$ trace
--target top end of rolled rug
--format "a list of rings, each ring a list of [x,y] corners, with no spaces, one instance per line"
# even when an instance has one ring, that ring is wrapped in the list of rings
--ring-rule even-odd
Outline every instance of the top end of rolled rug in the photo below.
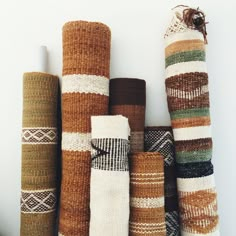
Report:
[[[111,33],[110,29],[106,24],[99,22],[93,22],[81,20],[77,20],[79,21],[72,21],[66,22],[63,26],[63,31],[68,30],[77,29],[79,26],[79,28],[83,28],[87,30],[88,29],[90,28],[93,29],[101,30]]]
[[[185,32],[193,30],[195,30],[199,31],[203,35],[205,43],[207,44],[207,37],[206,24],[209,23],[205,21],[205,13],[198,8],[191,8],[187,6],[182,5],[178,5],[172,9],[173,11],[173,15],[171,23],[168,28],[165,35],[165,38],[175,33]]]
[[[47,73],[41,72],[26,72],[23,74],[23,78],[25,79],[40,78],[45,78],[56,79],[57,81],[58,77],[58,76]]]

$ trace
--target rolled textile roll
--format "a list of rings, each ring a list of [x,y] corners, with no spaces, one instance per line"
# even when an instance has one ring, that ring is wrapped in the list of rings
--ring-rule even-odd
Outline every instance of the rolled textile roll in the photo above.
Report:
[[[169,109],[174,136],[176,150],[177,170],[177,183],[179,200],[181,224],[181,233],[186,236],[201,235],[214,236],[219,234],[216,192],[213,171],[213,167],[211,163],[212,151],[212,143],[209,108],[208,76],[206,67],[205,56],[206,31],[204,14],[198,9],[194,9],[184,6],[179,6],[173,9],[173,18],[166,32],[165,37],[166,46],[165,50],[166,60],[166,89]]]
[[[132,236],[150,235],[153,236],[165,236],[166,234],[165,218],[164,201],[164,162],[163,158],[159,153],[155,152],[139,152],[131,154],[130,159],[130,212],[129,235]]]
[[[61,193],[60,206],[59,235],[68,236],[78,235],[83,236],[87,236],[89,232],[89,200],[90,194],[91,150],[91,124],[90,119],[92,115],[103,115],[108,114],[108,109],[110,53],[110,42],[111,36],[110,29],[105,25],[101,23],[81,21],[67,22],[63,28],[63,67],[62,90],[62,170]]]
[[[22,151],[21,193],[21,226],[20,232],[22,236],[32,235],[37,236],[49,236],[54,235],[56,222],[57,168],[58,151],[57,128],[58,104],[58,93],[59,81],[57,76],[44,73],[33,72],[31,73],[25,73],[23,77],[23,106]]]
[[[176,181],[176,164],[175,157],[174,142],[173,137],[172,128],[167,126],[161,126],[157,127],[145,127],[144,143],[145,151],[148,152],[159,152],[164,158],[164,174],[165,182],[164,180],[165,210],[166,234],[168,236],[179,236],[180,234],[179,216],[178,207],[178,199]]]
[[[118,78],[110,80],[110,114],[115,115],[120,114],[126,116],[129,120],[131,131],[131,152],[136,152],[144,150],[144,130],[145,116],[146,94],[146,82],[140,79],[126,78]]]
[[[129,175],[128,154],[130,146],[129,141],[130,130],[128,120],[126,117],[119,115],[115,116],[92,116],[91,120],[92,126],[92,158],[90,204],[91,213],[90,228],[89,236],[128,236],[129,208]]]

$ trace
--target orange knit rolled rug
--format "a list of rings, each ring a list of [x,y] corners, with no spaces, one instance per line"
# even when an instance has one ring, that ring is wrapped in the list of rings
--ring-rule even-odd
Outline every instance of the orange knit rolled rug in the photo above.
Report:
[[[23,77],[23,101],[22,146],[22,161],[21,184],[21,217],[20,236],[53,236],[56,230],[56,215],[57,193],[57,165],[59,161],[58,148],[58,129],[57,118],[59,114],[58,109],[58,95],[59,81],[57,76],[38,72],[33,72],[29,73],[25,73]]]
[[[129,235],[132,236],[141,236],[145,235],[156,236],[166,236],[165,216],[164,201],[164,161],[163,156],[156,152],[138,152],[130,155],[130,212]]]
[[[109,106],[110,114],[115,115],[122,115],[126,116],[129,120],[131,131],[131,152],[140,152],[144,151],[144,131],[145,117],[146,95],[146,84],[145,80],[130,78],[116,78],[110,80],[110,97]]]
[[[62,170],[61,193],[60,206],[59,235],[68,236],[87,236],[89,233],[89,211],[91,158],[90,150],[91,152],[91,123],[90,119],[92,115],[104,115],[108,114],[108,109],[110,53],[110,42],[111,36],[110,29],[104,24],[95,22],[77,21],[66,23],[63,28],[63,67],[62,90]]]

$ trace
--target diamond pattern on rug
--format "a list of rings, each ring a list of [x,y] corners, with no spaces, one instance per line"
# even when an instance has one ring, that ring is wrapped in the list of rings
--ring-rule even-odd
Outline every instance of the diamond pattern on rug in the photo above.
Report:
[[[57,133],[56,128],[23,128],[22,131],[22,143],[28,143],[30,144],[35,143],[40,144],[57,143]]]
[[[41,213],[50,212],[55,210],[56,200],[56,194],[55,190],[50,190],[39,192],[34,192],[32,189],[32,192],[26,191],[22,191],[21,195],[21,211],[27,213]]]

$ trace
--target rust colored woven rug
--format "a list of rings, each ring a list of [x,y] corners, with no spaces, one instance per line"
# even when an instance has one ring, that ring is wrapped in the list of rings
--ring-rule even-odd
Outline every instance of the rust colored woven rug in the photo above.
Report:
[[[101,23],[81,21],[67,22],[63,28],[63,67],[62,90],[62,170],[61,193],[60,206],[59,235],[68,236],[87,236],[89,233],[89,223],[90,213],[89,209],[90,189],[91,155],[91,123],[90,119],[92,115],[104,115],[108,114],[108,109],[110,53],[110,42],[111,36],[110,29],[105,25]]]
[[[56,200],[57,172],[58,150],[57,129],[58,103],[58,88],[59,84],[58,77],[48,74],[47,73],[25,73],[23,80],[23,117],[22,140],[22,163],[21,186],[21,227],[20,231],[22,236],[50,236],[54,235],[56,226]]]
[[[173,9],[173,17],[167,30],[165,36],[165,40],[166,46],[165,50],[166,78],[166,88],[168,104],[174,136],[176,152],[177,170],[177,184],[179,200],[181,227],[181,234],[185,236],[201,236],[205,235],[210,236],[215,236],[219,234],[217,204],[213,166],[211,162],[212,154],[212,146],[211,125],[209,107],[209,98],[208,77],[205,58],[206,54],[205,46],[206,40],[206,35],[205,14],[198,9],[194,9],[184,6],[179,6]]]
[[[175,152],[173,135],[171,127],[158,126],[156,127],[145,127],[145,136],[144,141],[145,151],[150,152],[159,152],[163,156],[164,160],[164,176],[165,180],[164,184],[165,206],[165,211],[166,233],[167,236],[180,236],[180,231],[178,205],[177,187],[176,178],[176,169]]]
[[[144,130],[145,116],[146,94],[146,82],[140,79],[126,78],[116,78],[110,80],[110,114],[115,115],[122,115],[126,116],[129,120],[131,131],[131,152],[144,151]]]
[[[144,235],[157,236],[166,236],[165,216],[164,203],[164,161],[163,156],[156,152],[138,152],[130,155],[130,213],[129,236],[140,236]]]

